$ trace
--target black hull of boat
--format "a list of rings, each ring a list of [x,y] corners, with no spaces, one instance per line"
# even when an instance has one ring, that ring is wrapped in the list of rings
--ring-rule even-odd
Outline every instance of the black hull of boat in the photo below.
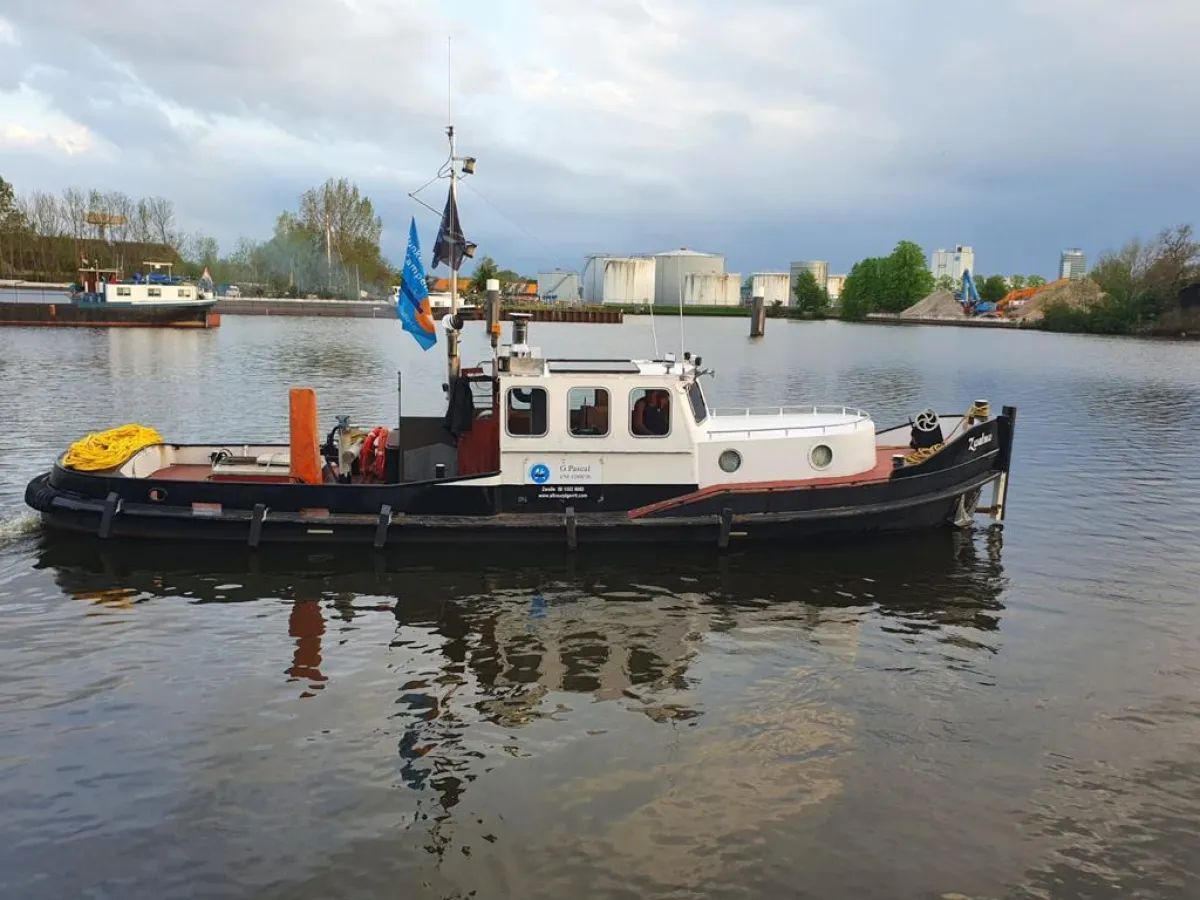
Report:
[[[798,484],[701,491],[690,485],[606,485],[604,508],[531,503],[527,486],[431,482],[397,485],[320,485],[159,482],[69,471],[59,466],[29,483],[25,498],[50,530],[86,533],[110,540],[167,540],[227,542],[255,547],[268,544],[356,544],[380,548],[410,544],[540,544],[570,549],[586,544],[687,543],[717,546],[837,539],[951,526],[966,521],[983,487],[1008,473],[1013,435],[1012,419],[1000,417],[972,428],[924,463],[897,471],[887,480],[815,486]],[[154,503],[151,492],[163,492],[169,500]]]
[[[148,306],[109,304],[77,304],[65,299],[65,302],[0,302],[0,326],[122,327],[211,328],[219,325],[220,317],[213,309],[214,304],[173,306],[168,304]]]

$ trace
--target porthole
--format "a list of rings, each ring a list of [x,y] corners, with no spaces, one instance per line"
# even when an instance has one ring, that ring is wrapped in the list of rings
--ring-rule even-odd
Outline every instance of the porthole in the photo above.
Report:
[[[822,470],[828,467],[831,463],[833,459],[833,451],[828,445],[822,444],[818,444],[811,449],[809,456],[810,462],[815,469]]]
[[[725,473],[734,473],[739,469],[742,461],[741,455],[738,451],[731,449],[727,449],[721,453],[718,459],[718,465]]]

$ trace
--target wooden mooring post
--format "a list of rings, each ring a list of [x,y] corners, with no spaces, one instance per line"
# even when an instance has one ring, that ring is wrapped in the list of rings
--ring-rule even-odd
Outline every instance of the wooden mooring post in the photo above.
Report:
[[[765,333],[765,325],[766,311],[765,300],[763,296],[753,296],[751,303],[751,314],[750,337],[762,337]]]

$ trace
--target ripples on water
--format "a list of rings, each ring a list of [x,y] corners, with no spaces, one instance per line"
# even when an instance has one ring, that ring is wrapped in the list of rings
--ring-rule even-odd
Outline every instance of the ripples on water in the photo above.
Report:
[[[50,542],[31,529],[19,503],[24,482],[84,429],[140,420],[181,438],[278,437],[286,427],[286,387],[303,381],[319,388],[324,415],[345,409],[367,418],[394,408],[387,371],[409,365],[407,408],[429,405],[440,375],[386,324],[355,322],[229,320],[215,333],[0,331],[0,375],[14,400],[1,414],[0,449],[11,462],[0,475],[0,799],[0,895],[157,897],[514,896],[1198,897],[1195,824],[1200,810],[1200,626],[1195,609],[1200,560],[1193,548],[1200,495],[1192,482],[1200,395],[1197,346],[936,330],[772,324],[764,342],[743,342],[740,323],[688,323],[698,348],[719,374],[708,390],[721,405],[796,399],[858,403],[888,422],[928,405],[950,410],[977,396],[1021,406],[1017,460],[1006,528],[928,535],[799,553],[660,558],[651,548],[633,555],[499,560],[464,551],[437,564],[422,558],[110,547],[89,541]],[[617,328],[538,326],[539,341],[561,355],[650,343],[644,321]],[[53,348],[63,366],[40,364]]]

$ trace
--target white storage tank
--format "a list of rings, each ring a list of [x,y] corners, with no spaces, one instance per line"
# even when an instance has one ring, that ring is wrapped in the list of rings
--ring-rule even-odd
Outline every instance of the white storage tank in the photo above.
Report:
[[[790,274],[786,272],[770,272],[768,273],[757,273],[752,276],[751,298],[758,296],[763,296],[766,306],[770,307],[778,303],[784,306],[794,305],[794,297],[791,292],[791,285]]]
[[[598,255],[587,258],[583,272],[583,299],[585,304],[618,304],[622,305],[649,304],[653,302],[655,281],[655,260],[650,257],[621,257]]]
[[[806,270],[812,272],[818,285],[823,288],[827,286],[828,272],[828,262],[819,260],[810,260],[808,261],[795,261],[790,264],[790,272],[791,288],[793,292],[801,271]]]
[[[724,255],[704,253],[685,248],[655,254],[655,279],[654,302],[658,305],[678,305],[681,301],[686,276],[694,274],[724,275],[726,262]]]
[[[539,273],[537,284],[539,298],[545,302],[570,303],[575,304],[580,303],[580,280],[578,274],[572,271],[556,270],[552,272]]]
[[[741,280],[740,273],[721,274],[697,273],[688,273],[683,277],[683,305],[688,306],[739,306],[741,302]]]

